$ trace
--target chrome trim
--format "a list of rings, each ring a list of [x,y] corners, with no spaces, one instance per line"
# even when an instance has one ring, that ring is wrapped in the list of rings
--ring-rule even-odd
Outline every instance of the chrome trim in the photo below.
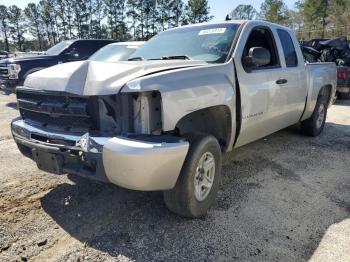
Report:
[[[112,138],[110,137],[91,137],[88,133],[81,136],[67,134],[65,133],[42,129],[40,129],[28,124],[23,120],[17,120],[11,123],[12,131],[13,135],[22,139],[29,141],[33,143],[60,148],[63,148],[77,150],[85,152],[102,152],[103,145]],[[59,144],[48,143],[38,140],[34,139],[31,137],[33,134],[48,138],[49,139],[62,140],[75,143],[75,146],[70,146]]]
[[[98,153],[102,155],[102,162],[105,175],[109,182],[128,189],[147,191],[159,191],[172,189],[175,185],[188,152],[189,146],[188,142],[182,141],[175,143],[156,143],[146,142],[120,137],[91,137],[88,133],[82,136],[76,136],[58,132],[53,132],[44,129],[40,129],[26,123],[21,119],[19,120],[14,120],[11,125],[14,138],[17,143],[21,143],[31,148],[38,148],[42,147],[48,150],[58,150],[62,149],[75,150],[81,152]],[[33,133],[44,137],[74,142],[74,146],[61,145],[48,143],[30,138]]]
[[[0,76],[3,77],[9,77],[10,73],[10,68],[7,66],[0,66],[0,69],[6,69],[8,71],[7,75],[3,74],[0,73]]]

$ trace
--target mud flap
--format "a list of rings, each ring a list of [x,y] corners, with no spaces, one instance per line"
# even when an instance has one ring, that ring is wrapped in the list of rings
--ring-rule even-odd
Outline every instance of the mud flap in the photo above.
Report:
[[[56,154],[54,154],[43,151],[37,149],[33,149],[32,152],[33,160],[37,163],[37,167],[41,170],[51,173],[56,174],[63,174],[63,156]]]

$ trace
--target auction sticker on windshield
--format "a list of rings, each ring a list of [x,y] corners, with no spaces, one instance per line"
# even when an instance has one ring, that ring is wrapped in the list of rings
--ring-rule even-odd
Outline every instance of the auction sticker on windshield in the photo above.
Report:
[[[201,30],[199,33],[199,35],[204,35],[217,34],[221,34],[225,33],[226,29],[227,28],[211,28],[213,29],[209,29]]]

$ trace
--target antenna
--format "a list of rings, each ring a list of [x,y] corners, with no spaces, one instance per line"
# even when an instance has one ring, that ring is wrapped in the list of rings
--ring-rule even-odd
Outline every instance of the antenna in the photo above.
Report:
[[[231,19],[229,14],[228,13],[225,19],[225,21],[231,21],[233,19]]]

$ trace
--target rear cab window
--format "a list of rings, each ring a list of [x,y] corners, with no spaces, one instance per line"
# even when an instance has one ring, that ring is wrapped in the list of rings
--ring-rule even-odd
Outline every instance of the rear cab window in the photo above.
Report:
[[[289,67],[297,67],[298,65],[298,60],[295,47],[292,39],[289,33],[286,31],[282,29],[278,29],[277,32],[281,42],[285,58],[286,66]]]

